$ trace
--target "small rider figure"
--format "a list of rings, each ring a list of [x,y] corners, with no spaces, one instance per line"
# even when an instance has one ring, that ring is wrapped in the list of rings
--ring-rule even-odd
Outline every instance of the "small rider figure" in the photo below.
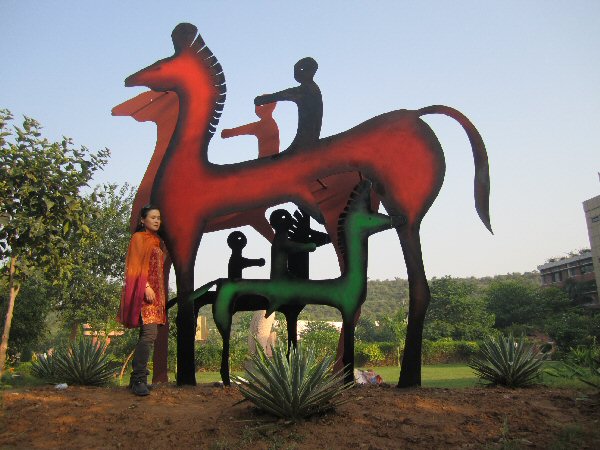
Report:
[[[230,233],[227,239],[228,245],[232,251],[228,264],[228,277],[230,280],[241,279],[243,269],[255,266],[260,267],[264,266],[265,262],[264,258],[254,259],[246,258],[242,256],[242,251],[247,243],[247,239],[243,232],[235,231]]]
[[[243,135],[255,135],[258,141],[258,157],[276,156],[279,152],[280,141],[279,134],[279,129],[275,120],[272,115],[277,103],[269,103],[261,105],[255,105],[255,114],[261,119],[255,122],[233,128],[222,130],[221,135],[223,139]]]
[[[256,97],[254,101],[255,105],[263,105],[269,103],[280,101],[291,101],[297,104],[298,112],[298,124],[296,136],[288,148],[288,150],[292,150],[312,144],[319,139],[321,130],[323,111],[323,105],[321,92],[318,85],[313,79],[318,67],[317,63],[312,57],[307,57],[298,61],[294,66],[294,77],[301,85],[275,93],[263,95]]]

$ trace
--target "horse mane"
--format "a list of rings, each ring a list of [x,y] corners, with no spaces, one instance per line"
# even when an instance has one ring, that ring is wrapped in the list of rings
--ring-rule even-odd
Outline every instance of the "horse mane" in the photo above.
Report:
[[[346,220],[351,211],[355,210],[361,207],[369,207],[369,196],[371,185],[372,183],[368,180],[361,180],[354,188],[350,195],[345,207],[338,219],[337,225],[338,243],[338,248],[341,254],[345,255],[346,249],[345,236],[346,238],[345,226]],[[365,202],[359,202],[362,198]]]
[[[191,49],[195,54],[200,64],[206,71],[212,81],[211,87],[215,89],[216,95],[213,106],[212,116],[208,125],[208,131],[212,136],[215,132],[223,110],[226,98],[226,85],[225,76],[222,67],[217,58],[205,43],[202,37],[198,32],[197,27],[189,23],[180,23],[174,29],[171,35],[176,55],[186,50]]]

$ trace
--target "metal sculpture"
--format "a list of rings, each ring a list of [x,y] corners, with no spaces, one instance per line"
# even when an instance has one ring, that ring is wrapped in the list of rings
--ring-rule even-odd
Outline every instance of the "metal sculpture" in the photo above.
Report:
[[[178,95],[179,109],[176,126],[154,179],[151,198],[161,209],[164,217],[163,232],[176,272],[178,296],[178,361],[177,384],[195,384],[194,355],[194,324],[193,303],[187,299],[193,290],[195,257],[202,235],[216,218],[292,200],[315,218],[323,217],[319,209],[330,200],[326,187],[328,178],[346,172],[354,172],[372,181],[374,190],[390,215],[406,217],[406,224],[395,228],[403,250],[409,281],[409,319],[399,387],[419,385],[421,378],[421,348],[423,323],[430,296],[422,260],[419,231],[421,220],[435,199],[442,185],[445,169],[442,148],[433,131],[420,117],[429,114],[443,114],[456,120],[464,129],[470,141],[475,164],[474,188],[476,209],[483,223],[491,231],[488,208],[489,192],[489,176],[486,150],[478,131],[464,115],[453,108],[437,105],[415,110],[399,110],[382,114],[339,134],[320,139],[315,143],[290,149],[273,158],[261,158],[236,164],[216,165],[207,160],[208,145],[215,131],[225,99],[225,79],[221,66],[192,24],[179,24],[172,32],[175,55],[160,60],[125,79],[125,86],[145,86],[155,91],[173,91]],[[336,243],[338,233],[331,218],[325,217],[327,231]],[[334,205],[341,204],[336,197]]]

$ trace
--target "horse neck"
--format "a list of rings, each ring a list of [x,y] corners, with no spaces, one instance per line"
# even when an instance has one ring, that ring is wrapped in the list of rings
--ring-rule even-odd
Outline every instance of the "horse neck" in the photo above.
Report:
[[[344,233],[344,270],[341,276],[345,283],[348,283],[352,288],[360,291],[366,287],[366,274],[368,262],[368,250],[367,243],[368,235],[364,233],[355,232],[351,229]]]
[[[179,113],[175,129],[168,152],[184,161],[190,161],[200,158],[206,167],[208,160],[208,145],[213,134],[209,132],[208,125],[213,113],[212,102],[206,99],[206,92],[201,93],[195,92],[178,92],[179,100]]]

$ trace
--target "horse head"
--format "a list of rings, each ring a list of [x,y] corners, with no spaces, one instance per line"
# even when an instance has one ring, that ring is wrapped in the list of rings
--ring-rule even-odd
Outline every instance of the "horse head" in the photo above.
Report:
[[[372,183],[368,180],[361,180],[356,186],[351,194],[346,206],[338,221],[338,245],[340,249],[344,249],[348,244],[345,239],[350,236],[359,236],[365,238],[373,234],[402,224],[406,220],[399,216],[390,216],[373,211],[371,199],[371,191]]]
[[[208,47],[194,25],[186,23],[181,23],[174,28],[171,36],[175,51],[172,56],[162,59],[131,75],[125,79],[125,87],[140,86],[145,86],[155,91],[173,91],[178,94],[180,102],[184,103],[193,97],[195,105],[213,106],[212,128],[216,127],[225,102],[226,92],[225,77],[221,66],[217,59]]]

